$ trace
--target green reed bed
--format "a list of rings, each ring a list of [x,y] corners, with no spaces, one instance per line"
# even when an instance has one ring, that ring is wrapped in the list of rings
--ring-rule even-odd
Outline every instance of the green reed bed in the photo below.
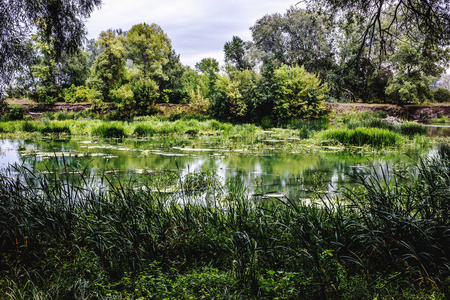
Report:
[[[0,133],[40,132],[44,134],[62,131],[74,135],[106,137],[144,136],[163,135],[173,135],[182,134],[195,135],[202,132],[229,132],[235,130],[239,131],[240,126],[235,129],[233,125],[213,120],[208,120],[200,121],[193,119],[171,121],[155,117],[148,117],[144,118],[139,118],[131,122],[91,120],[52,120],[14,121],[0,122]],[[253,128],[257,127],[248,125]]]
[[[443,299],[449,296],[450,256],[450,192],[450,146],[439,147],[436,157],[424,158],[409,175],[395,176],[393,181],[387,182],[377,172],[354,173],[360,187],[344,191],[338,199],[323,199],[323,205],[305,205],[298,199],[270,200],[249,197],[240,177],[232,178],[222,186],[208,172],[194,173],[182,178],[178,173],[149,173],[147,180],[121,182],[109,177],[93,178],[87,166],[72,165],[67,162],[55,163],[59,170],[51,175],[33,172],[22,166],[14,166],[0,174],[0,242],[2,253],[0,264],[0,298],[80,299],[114,298],[181,299],[241,299],[264,298],[295,299],[365,299],[384,298],[395,299],[428,298]],[[168,195],[153,185],[164,186],[164,181],[178,187]]]
[[[354,129],[362,127],[367,128],[376,128],[383,129],[398,133],[406,136],[412,138],[416,135],[426,135],[427,131],[427,128],[420,124],[416,122],[411,122],[393,123],[389,122],[384,119],[388,115],[381,113],[375,113],[366,111],[366,112],[347,114],[342,115],[337,118],[337,123],[343,123],[344,126],[349,129]]]
[[[402,142],[402,138],[396,133],[388,130],[376,128],[357,128],[355,129],[331,129],[323,132],[320,138],[323,140],[329,140],[340,143],[346,145],[361,146],[368,145],[376,147],[390,146],[394,146],[399,144]]]

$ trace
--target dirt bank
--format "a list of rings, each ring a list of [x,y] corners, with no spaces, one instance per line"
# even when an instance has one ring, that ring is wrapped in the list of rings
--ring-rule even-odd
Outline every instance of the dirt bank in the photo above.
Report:
[[[350,103],[337,103],[335,104],[328,104],[330,108],[339,113],[358,111],[364,111],[383,112],[390,116],[398,117],[407,120],[415,121],[423,123],[428,123],[431,119],[445,116],[450,117],[450,103],[433,104],[425,105],[407,105],[402,107],[394,105],[384,104],[372,104]]]
[[[423,105],[407,105],[402,107],[388,104],[374,104],[352,103],[331,103],[333,104],[328,104],[329,108],[334,110],[339,113],[348,112],[364,111],[383,112],[390,116],[398,117],[407,120],[411,120],[426,123],[432,119],[444,116],[450,117],[450,103],[433,104]],[[90,108],[92,104],[90,103],[76,103],[72,104],[68,103],[58,102],[53,105],[49,105],[37,104],[27,99],[8,99],[8,104],[20,104],[24,106],[26,112],[31,115],[38,116],[47,111],[54,112],[79,112]],[[161,103],[163,104],[158,104],[161,110],[167,115],[175,111],[179,108],[186,110],[188,109],[189,105],[185,104],[181,104]]]

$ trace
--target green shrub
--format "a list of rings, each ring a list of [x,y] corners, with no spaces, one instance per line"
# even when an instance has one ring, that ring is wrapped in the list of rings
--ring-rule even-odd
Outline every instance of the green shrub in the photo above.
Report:
[[[82,102],[90,102],[97,98],[101,98],[101,93],[94,89],[89,88],[84,86],[77,86],[73,85],[68,88],[63,89],[60,95],[60,96],[64,101],[65,102],[69,103]]]
[[[268,129],[274,127],[273,123],[272,118],[268,116],[264,116],[261,120],[261,127],[264,129]]]
[[[8,114],[8,118],[11,120],[22,120],[24,117],[24,109],[23,105],[10,105],[8,108],[9,112]]]
[[[397,144],[401,141],[401,137],[396,133],[388,130],[376,128],[358,128],[354,129],[333,129],[325,131],[322,135],[322,140],[332,140],[341,143],[345,145],[350,145],[359,146],[368,145],[377,147],[386,146],[392,146]]]
[[[450,90],[449,90],[445,88],[438,88],[433,91],[434,100],[439,103],[450,102]]]
[[[306,71],[304,67],[295,66],[295,67],[283,66],[275,71],[276,79],[278,85],[281,89],[274,103],[274,115],[279,118],[284,119],[291,117],[302,118],[316,118],[327,113],[327,107],[325,104],[325,96],[329,90],[326,84],[324,86],[318,77],[318,76]]]
[[[110,123],[108,124],[103,124],[97,127],[92,130],[92,135],[97,136],[104,138],[121,138],[125,136],[125,131],[123,126],[119,124]]]

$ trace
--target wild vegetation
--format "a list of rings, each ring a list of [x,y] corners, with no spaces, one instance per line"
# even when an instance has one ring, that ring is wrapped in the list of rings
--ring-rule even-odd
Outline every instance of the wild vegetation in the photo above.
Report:
[[[332,201],[322,198],[322,205],[308,205],[294,199],[285,201],[249,198],[239,175],[222,185],[209,173],[194,173],[184,177],[166,172],[149,174],[146,180],[117,182],[106,176],[99,183],[90,175],[89,167],[59,163],[60,171],[51,175],[34,172],[23,166],[12,166],[0,175],[0,197],[2,213],[0,219],[2,252],[0,285],[5,298],[99,298],[106,297],[141,298],[219,298],[234,299],[264,297],[285,299],[302,298],[356,298],[361,299],[388,298],[405,299],[428,297],[443,299],[449,296],[450,254],[449,217],[450,147],[442,144],[434,157],[423,158],[411,173],[395,176],[392,181],[386,181],[376,173],[359,173],[356,177],[359,187],[342,191],[341,195]],[[175,194],[165,194],[154,188],[158,186],[176,185]]]
[[[291,7],[283,14],[265,14],[250,28],[252,37],[248,42],[236,36],[224,44],[225,65],[221,66],[215,58],[203,58],[193,67],[184,66],[163,29],[158,24],[137,23],[127,30],[117,29],[104,30],[99,37],[82,43],[85,32],[83,21],[101,1],[100,0],[6,1],[0,15],[0,139],[66,139],[83,137],[115,143],[128,138],[131,143],[157,139],[162,150],[191,139],[214,139],[224,153],[265,154],[266,150],[301,154],[322,151],[345,151],[352,154],[388,153],[437,146],[412,169],[396,168],[394,175],[388,166],[357,170],[350,175],[356,184],[342,188],[334,195],[319,192],[328,186],[326,176],[311,174],[310,200],[250,194],[241,173],[223,180],[210,171],[156,170],[142,169],[139,178],[128,174],[120,177],[104,170],[101,176],[92,171],[89,162],[59,155],[41,162],[45,170],[31,169],[27,164],[5,166],[0,173],[0,299],[254,299],[445,299],[450,298],[450,148],[447,138],[428,138],[425,126],[381,113],[339,113],[327,109],[330,102],[359,102],[403,105],[450,102],[450,76],[444,74],[450,60],[449,35],[449,5],[444,1],[360,1],[334,0],[306,1],[306,8]],[[40,116],[26,114],[31,106],[8,105],[5,98],[29,98],[34,106],[49,109],[55,102],[84,103],[90,108],[80,112],[45,112]],[[450,117],[441,113],[433,121],[447,124]],[[177,107],[163,115],[163,104]],[[304,178],[294,178],[298,185]]]

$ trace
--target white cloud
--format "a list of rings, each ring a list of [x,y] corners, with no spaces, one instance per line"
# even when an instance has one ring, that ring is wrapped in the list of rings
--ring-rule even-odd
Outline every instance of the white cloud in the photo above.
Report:
[[[238,36],[245,40],[251,40],[251,34],[249,29],[257,20],[265,15],[278,12],[283,13],[298,1],[286,0],[270,1],[258,0],[166,0],[162,1],[128,0],[103,0],[102,8],[92,14],[86,25],[89,33],[88,38],[96,38],[102,30],[110,28],[128,30],[134,25],[145,22],[150,24],[155,23],[161,26],[172,42],[173,47],[180,56],[182,63],[193,67],[195,63],[206,57],[213,57],[223,62],[223,46],[226,42],[231,40],[233,35]]]

